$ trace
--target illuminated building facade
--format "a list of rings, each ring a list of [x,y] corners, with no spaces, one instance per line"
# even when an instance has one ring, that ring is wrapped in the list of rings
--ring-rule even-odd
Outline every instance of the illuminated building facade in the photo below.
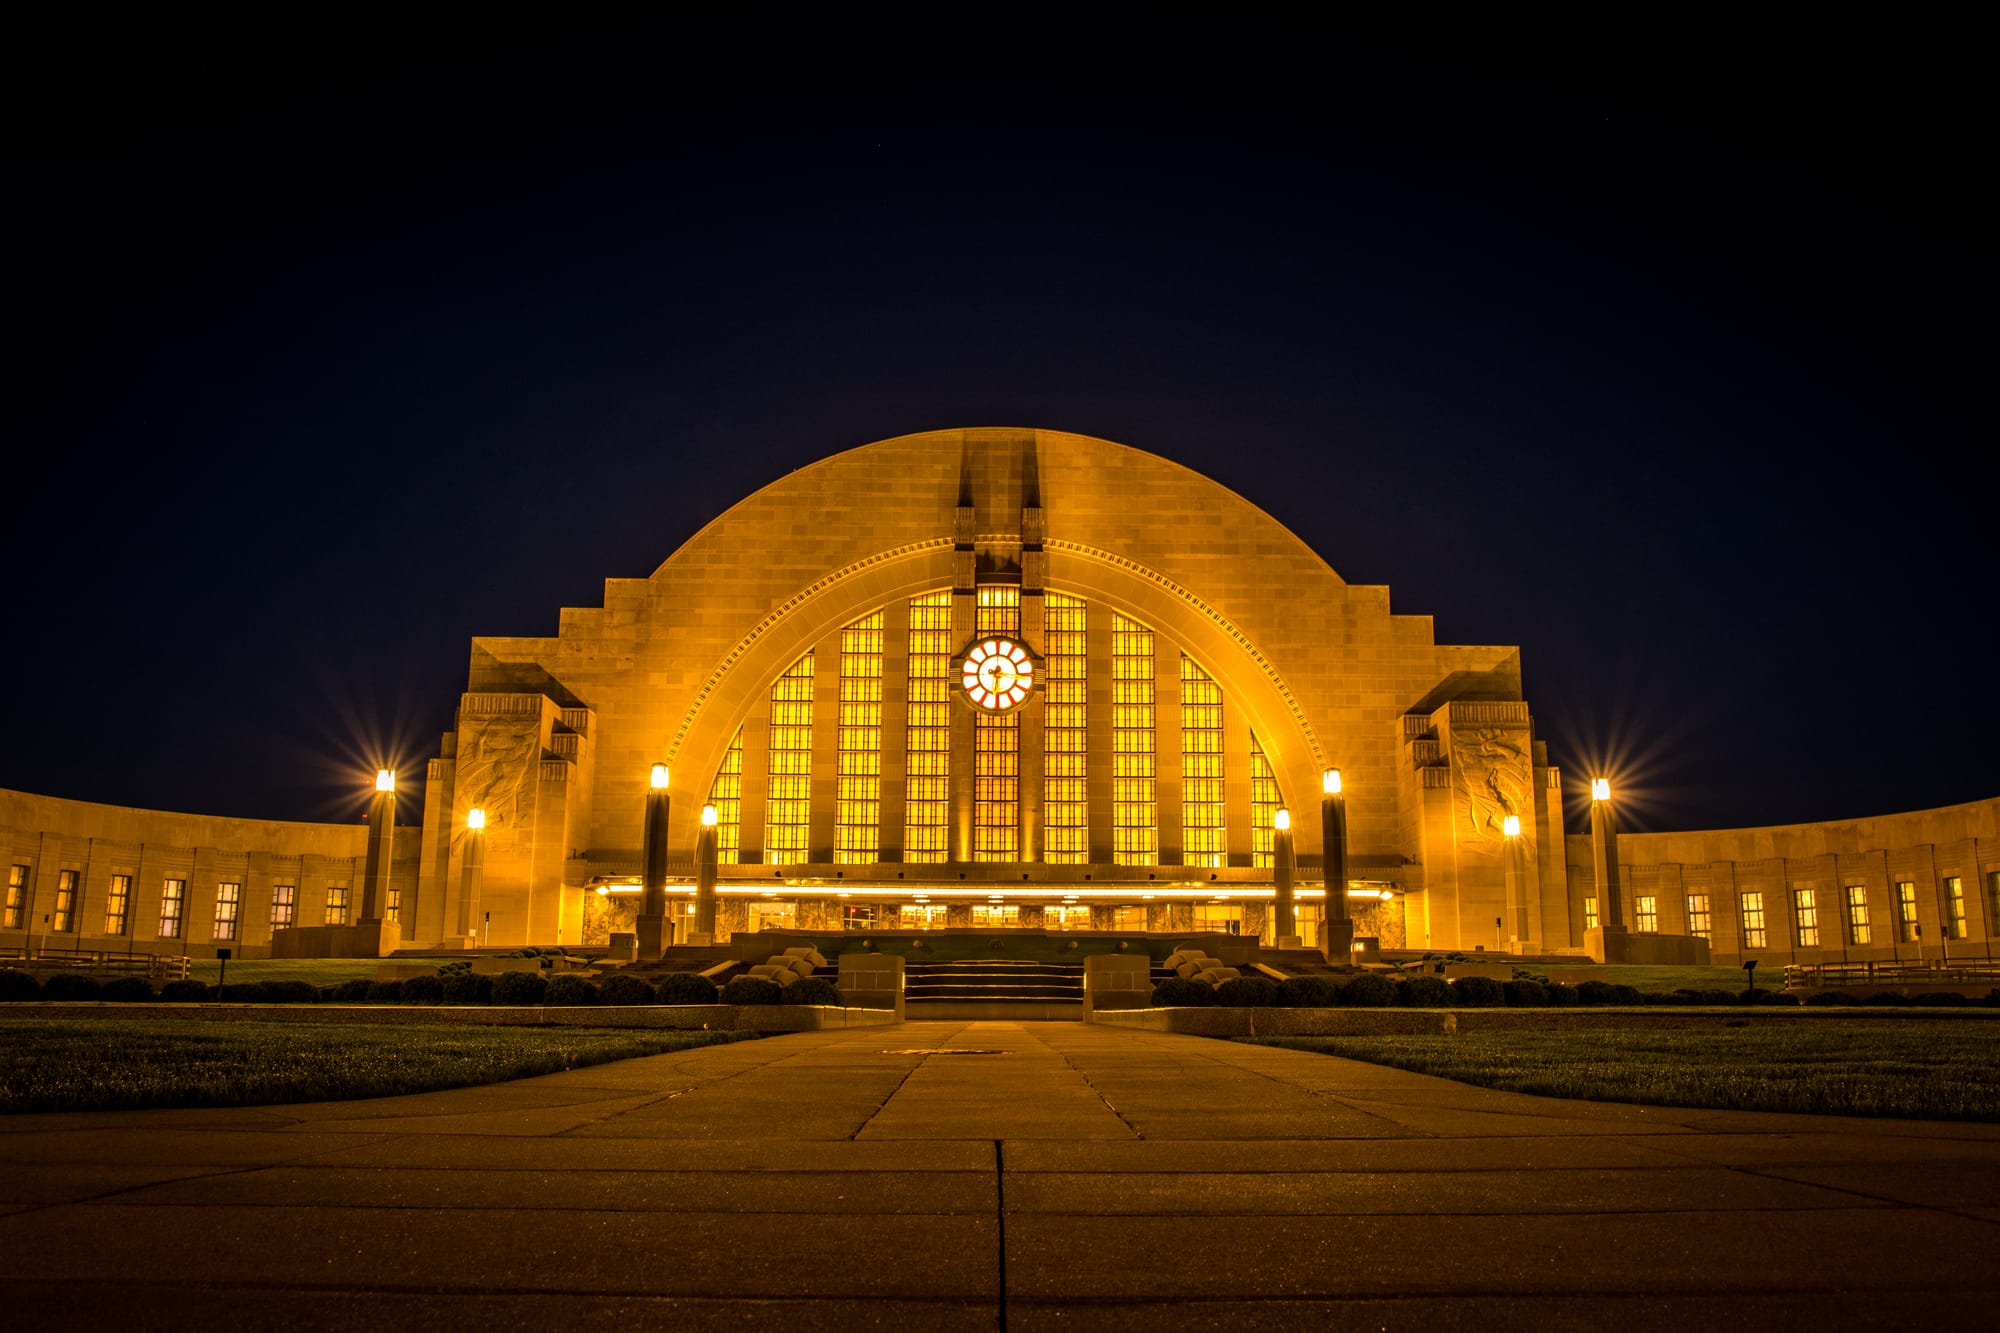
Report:
[[[663,831],[666,896],[678,939],[692,929],[697,829],[712,806],[721,937],[766,926],[814,929],[1034,928],[1276,935],[1276,814],[1291,810],[1299,934],[1310,944],[1325,908],[1320,809],[1325,772],[1340,770],[1347,833],[1343,895],[1358,934],[1389,948],[1581,953],[1599,922],[1590,838],[1564,836],[1560,776],[1535,734],[1516,647],[1437,644],[1428,616],[1393,613],[1386,587],[1351,584],[1250,501],[1172,462],[1100,439],[1040,430],[979,429],[914,434],[843,452],[776,480],[709,523],[648,577],[608,580],[602,606],[564,609],[553,637],[476,638],[455,724],[423,778],[423,820],[382,847],[381,911],[403,945],[577,943],[632,929],[651,817]],[[1704,936],[1721,962],[1758,950],[1811,960],[1991,939],[2000,891],[2000,800],[1917,815],[1799,829],[1625,836],[1622,923],[1637,935]],[[13,795],[4,809],[16,884],[0,946],[33,932],[71,884],[70,937],[86,948],[96,925],[151,931],[177,878],[185,932],[213,932],[226,909],[242,946],[268,946],[275,927],[329,924],[358,910],[367,853],[361,828],[199,820]]]

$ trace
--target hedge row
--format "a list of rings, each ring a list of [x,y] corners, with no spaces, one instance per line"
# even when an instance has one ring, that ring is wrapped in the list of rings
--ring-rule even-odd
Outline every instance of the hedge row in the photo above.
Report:
[[[1151,1001],[1155,1007],[1219,1006],[1234,1007],[1404,1007],[1409,1008],[1682,1005],[1798,1005],[1798,997],[1765,988],[1752,992],[1683,989],[1668,993],[1643,993],[1630,986],[1591,979],[1574,986],[1529,978],[1502,981],[1482,976],[1467,976],[1448,981],[1432,974],[1420,974],[1393,980],[1380,974],[1364,973],[1344,979],[1314,973],[1289,977],[1278,983],[1262,977],[1240,977],[1213,987],[1193,979],[1169,978],[1156,985]],[[1912,1000],[1895,995],[1877,995],[1863,1002],[1846,995],[1819,995],[1806,1003],[1944,1006],[2000,1005],[2000,987],[1981,1000],[1950,994],[1927,994]]]
[[[360,1003],[419,1005],[495,1004],[513,1006],[748,1004],[844,1005],[836,985],[824,978],[805,978],[784,989],[758,978],[739,977],[719,991],[713,982],[695,972],[668,973],[655,985],[641,977],[617,972],[599,982],[563,972],[550,977],[537,972],[474,973],[463,965],[444,969],[439,976],[389,981],[352,980],[321,988],[302,981],[268,981],[226,984],[218,989],[198,980],[169,981],[156,992],[146,979],[127,975],[106,981],[81,973],[58,974],[41,981],[20,969],[0,969],[0,1001],[222,1002],[275,1004]]]

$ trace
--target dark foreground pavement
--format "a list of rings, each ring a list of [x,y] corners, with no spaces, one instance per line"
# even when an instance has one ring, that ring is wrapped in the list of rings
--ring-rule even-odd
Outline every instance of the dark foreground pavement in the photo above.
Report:
[[[13,1328],[733,1328],[1344,1328],[1617,1329],[1993,1328],[2000,1313],[2000,1128],[1647,1108],[1527,1098],[1309,1054],[1070,1024],[931,1023],[777,1037],[463,1091],[373,1101],[250,1109],[31,1116],[0,1119],[0,1293]]]

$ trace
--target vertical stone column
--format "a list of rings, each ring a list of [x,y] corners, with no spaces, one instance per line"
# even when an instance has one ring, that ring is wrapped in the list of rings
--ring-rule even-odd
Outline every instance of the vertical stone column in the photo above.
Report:
[[[1275,816],[1273,856],[1276,917],[1276,936],[1281,937],[1296,935],[1296,918],[1294,896],[1295,857],[1289,811],[1280,807]]]
[[[396,804],[393,770],[378,771],[376,791],[370,803],[359,920],[362,924],[380,922],[386,905],[388,885],[391,869]]]
[[[484,944],[483,919],[480,899],[483,876],[485,829],[485,810],[474,808],[468,812],[461,863],[457,935],[462,940]]]
[[[646,799],[642,837],[642,896],[635,924],[638,961],[657,961],[671,944],[671,933],[666,921],[664,880],[666,876],[670,806],[669,771],[665,764],[654,764]]]
[[[717,856],[716,807],[704,804],[696,844],[697,880],[695,900],[694,934],[696,943],[713,943],[715,938],[717,909]]]
[[[1351,964],[1355,928],[1347,899],[1348,865],[1348,841],[1347,812],[1341,772],[1336,767],[1323,771],[1321,813],[1325,897],[1318,946],[1329,963]]]
[[[1592,785],[1591,822],[1595,887],[1599,912],[1598,948],[1592,952],[1599,962],[1623,962],[1626,958],[1624,921],[1616,833],[1615,812],[1610,801],[1608,781],[1594,778]]]

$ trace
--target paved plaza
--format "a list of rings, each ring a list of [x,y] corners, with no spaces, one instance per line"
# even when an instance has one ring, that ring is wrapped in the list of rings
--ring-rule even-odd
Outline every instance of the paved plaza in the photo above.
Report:
[[[591,1327],[1012,1329],[1395,1328],[1991,1328],[2000,1282],[2000,1127],[1677,1110],[1528,1098],[1306,1053],[1074,1024],[914,1022],[900,1026],[781,1036],[455,1092],[308,1106],[8,1117],[0,1122],[0,1272],[17,1327],[475,1329]]]

